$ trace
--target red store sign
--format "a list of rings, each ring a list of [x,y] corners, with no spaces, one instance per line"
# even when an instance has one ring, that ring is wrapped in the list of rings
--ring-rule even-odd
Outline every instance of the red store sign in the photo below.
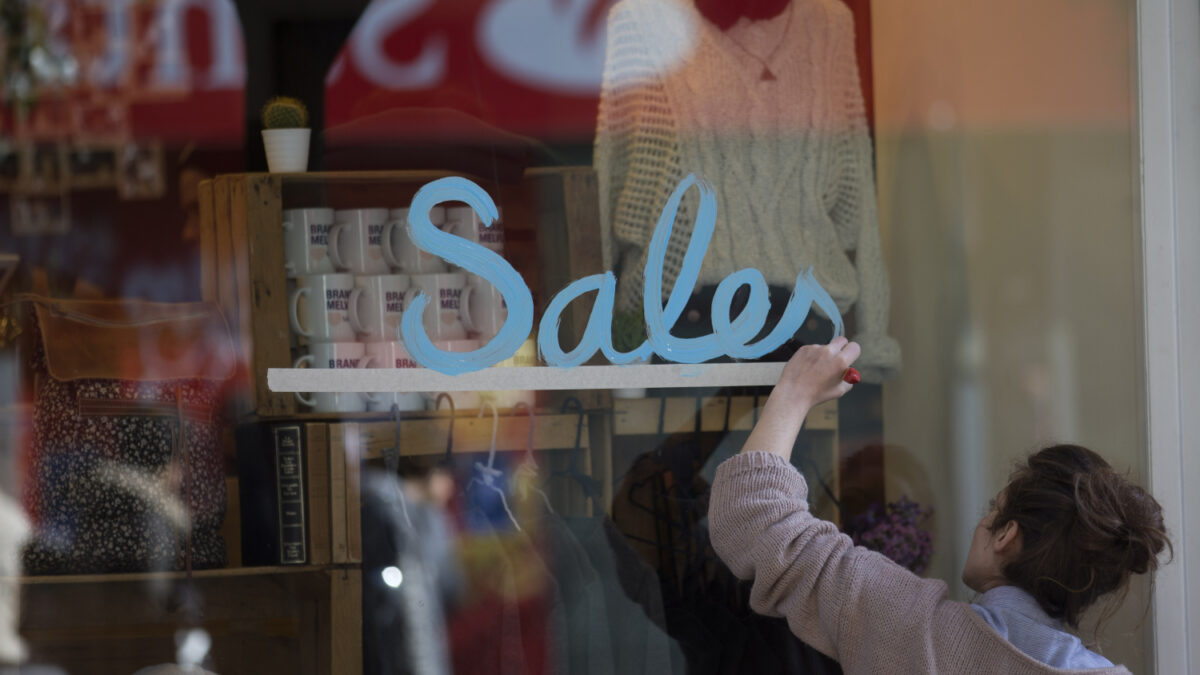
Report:
[[[40,46],[50,54],[67,56],[75,62],[75,83],[70,87],[41,88],[29,115],[22,119],[11,105],[0,111],[0,131],[16,138],[45,140],[69,138],[85,141],[125,140],[131,138],[155,138],[167,141],[192,141],[223,145],[241,145],[243,134],[244,89],[246,73],[242,31],[235,6],[228,0],[42,0],[35,5],[46,23],[46,37]]]

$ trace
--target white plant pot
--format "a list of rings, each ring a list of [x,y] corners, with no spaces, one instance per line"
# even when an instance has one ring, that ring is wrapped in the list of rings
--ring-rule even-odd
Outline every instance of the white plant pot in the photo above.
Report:
[[[269,170],[273,173],[286,173],[303,172],[307,170],[308,155],[311,129],[277,129],[263,130],[262,134]]]

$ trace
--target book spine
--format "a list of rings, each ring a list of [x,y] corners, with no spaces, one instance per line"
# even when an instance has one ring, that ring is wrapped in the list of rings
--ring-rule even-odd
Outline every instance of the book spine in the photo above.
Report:
[[[282,426],[274,428],[276,483],[278,508],[279,564],[307,564],[307,542],[305,516],[305,500],[304,469],[301,426]]]

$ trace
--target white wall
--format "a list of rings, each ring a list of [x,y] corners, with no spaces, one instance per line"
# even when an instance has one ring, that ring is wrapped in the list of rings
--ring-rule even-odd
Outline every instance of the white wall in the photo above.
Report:
[[[935,560],[929,574],[948,580],[959,599],[971,598],[957,578],[975,524],[1019,457],[1048,443],[1067,440],[1092,447],[1140,480],[1146,473],[1139,386],[1141,376],[1137,181],[1135,144],[1131,3],[1122,1],[1023,0],[1001,3],[961,3],[950,0],[879,1],[872,8],[880,214],[892,287],[892,331],[904,348],[904,375],[885,386],[885,432],[890,451],[889,492],[893,497],[926,473],[936,509]],[[1102,652],[1136,672],[1146,672],[1148,627],[1139,627],[1148,599],[1139,586],[1103,632]]]

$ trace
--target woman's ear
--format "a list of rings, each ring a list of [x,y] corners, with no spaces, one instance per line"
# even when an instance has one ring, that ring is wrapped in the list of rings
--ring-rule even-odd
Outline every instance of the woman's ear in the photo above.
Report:
[[[1014,555],[1020,551],[1022,547],[1022,537],[1020,529],[1015,520],[1009,520],[994,536],[992,542],[993,552],[997,555],[1003,557]]]

